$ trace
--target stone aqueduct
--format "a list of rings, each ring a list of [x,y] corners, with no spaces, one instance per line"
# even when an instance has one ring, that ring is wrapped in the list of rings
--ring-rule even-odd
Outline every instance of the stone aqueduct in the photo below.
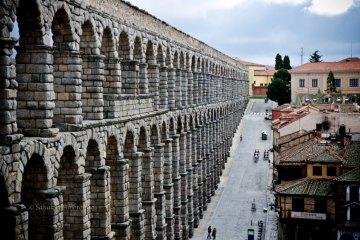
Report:
[[[248,78],[246,69],[242,64],[161,21],[147,13],[119,0],[5,0],[0,3],[1,20],[0,59],[0,239],[188,239],[198,225],[216,188],[229,153],[233,135],[243,114],[248,99]],[[9,36],[17,22],[21,38],[15,39]],[[16,61],[11,59],[16,48]]]

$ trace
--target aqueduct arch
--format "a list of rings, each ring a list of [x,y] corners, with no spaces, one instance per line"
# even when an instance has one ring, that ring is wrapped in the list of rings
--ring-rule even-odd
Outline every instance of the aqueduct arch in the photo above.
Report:
[[[217,186],[228,156],[234,132],[247,104],[247,70],[243,64],[123,1],[114,0],[100,1],[21,0],[17,1],[3,1],[1,5],[4,13],[0,26],[0,67],[3,84],[0,84],[0,116],[2,120],[0,126],[0,213],[7,218],[1,218],[0,235],[6,239],[47,239],[50,234],[52,239],[89,239],[93,237],[112,239],[188,239],[198,225]],[[18,22],[20,38],[16,39],[9,37],[15,22]]]

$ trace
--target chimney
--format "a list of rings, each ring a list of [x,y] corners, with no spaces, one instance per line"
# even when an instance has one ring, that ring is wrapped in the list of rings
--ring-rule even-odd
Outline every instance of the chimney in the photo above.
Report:
[[[316,135],[319,139],[321,137],[322,127],[322,123],[317,123],[316,126]]]

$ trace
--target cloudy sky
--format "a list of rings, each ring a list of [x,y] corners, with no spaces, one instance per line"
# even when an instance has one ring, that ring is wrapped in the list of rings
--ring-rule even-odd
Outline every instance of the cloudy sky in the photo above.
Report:
[[[129,2],[143,9],[183,31],[188,33],[210,45],[231,56],[254,62],[273,65],[275,54],[289,55],[293,66],[300,64],[300,54],[302,46],[304,50],[304,62],[308,60],[310,54],[316,50],[320,50],[324,60],[329,61],[338,60],[350,56],[352,47],[353,56],[360,56],[360,0],[129,0]]]

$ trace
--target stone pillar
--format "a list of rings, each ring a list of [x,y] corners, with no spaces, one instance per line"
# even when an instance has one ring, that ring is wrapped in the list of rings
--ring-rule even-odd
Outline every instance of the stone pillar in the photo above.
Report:
[[[116,107],[115,102],[120,94],[121,94],[121,70],[120,59],[117,57],[110,57],[105,59],[105,71],[104,76],[105,74],[104,91],[103,95],[104,97],[104,118],[114,118],[118,117],[118,115]]]
[[[53,74],[52,67],[53,61],[52,48],[44,45],[32,45],[34,46],[17,47],[16,68],[9,63],[8,66],[4,70],[9,80],[14,77],[17,71],[18,88],[17,99],[17,122],[25,136],[48,137],[56,136],[58,132],[58,128],[52,128],[53,122],[53,114],[55,95],[53,85]],[[16,99],[16,91],[11,84],[5,93],[5,99]],[[8,109],[14,109],[16,105],[14,100],[10,101],[15,105],[6,104]],[[10,116],[5,122],[13,123],[15,119],[15,116]],[[12,131],[17,132],[13,129],[5,131],[8,132]],[[13,44],[9,40],[7,44]],[[12,85],[16,84],[14,81]]]
[[[179,141],[179,137],[181,137],[177,134],[173,134],[171,137],[173,141],[172,142],[172,152],[173,150],[172,159],[172,176],[173,180],[174,196],[174,201],[173,205],[174,209],[174,233],[175,239],[180,240],[182,237],[182,230],[180,213],[181,207],[181,178],[179,172],[179,160],[180,156]]]
[[[168,107],[168,70],[166,66],[162,66],[160,69],[160,83],[159,87],[160,101],[160,108],[163,109],[167,109]]]
[[[165,209],[166,225],[167,223],[166,230],[166,238],[169,239],[174,239],[174,229],[173,198],[174,193],[173,195],[174,188],[173,190],[172,175],[172,141],[174,141],[170,138],[164,140],[165,145],[164,150],[164,186],[166,202],[165,203]]]
[[[104,69],[104,62],[105,56],[99,55],[83,54],[82,57],[83,64],[82,65],[83,69],[82,74],[82,94],[81,96],[83,120],[103,120],[103,108],[104,104],[103,97],[103,83],[105,78],[103,73]]]
[[[62,195],[65,191],[65,187],[56,187],[51,189],[42,190],[36,193],[38,197],[28,208],[29,221],[28,222],[28,237],[32,239],[44,239],[48,236],[51,236],[51,239],[63,239],[63,223],[62,218],[63,204],[63,200]],[[22,226],[26,227],[26,223]]]
[[[199,72],[198,77],[198,106],[203,104],[204,94],[204,76],[202,72]]]
[[[202,187],[203,191],[202,192],[203,196],[202,197],[202,202],[203,210],[204,212],[207,208],[207,199],[208,185],[207,172],[208,167],[208,163],[207,154],[206,156],[208,145],[207,146],[206,135],[206,124],[205,122],[201,130],[202,134],[201,135],[201,140],[202,146],[201,150],[202,154],[202,174],[203,178]]]
[[[7,206],[0,208],[0,226],[1,236],[3,239],[7,239],[28,240],[28,213],[25,206],[21,204],[17,205]]]
[[[175,87],[174,91],[175,93],[175,104],[177,109],[181,109],[182,107],[182,84],[183,86],[182,70],[180,69],[176,69]]]
[[[175,79],[176,75],[175,73],[175,69],[171,67],[169,67],[168,70],[168,103],[170,110],[174,110],[175,108]]]
[[[148,70],[148,64],[146,63],[139,63],[139,93],[142,94],[149,94],[149,87]]]
[[[157,200],[156,203],[155,207],[156,211],[156,225],[157,239],[165,239],[166,235],[165,209],[165,192],[163,187],[164,183],[164,149],[165,143],[161,143],[156,145],[155,144],[154,165],[155,186],[154,191],[155,191],[154,195]]]
[[[61,51],[55,48],[54,55],[53,71],[55,98],[54,121],[54,125],[63,131],[72,130],[68,124],[81,126],[80,125],[83,119],[82,112],[82,103],[81,99],[82,89],[82,82],[81,78],[82,72],[82,61],[79,53],[80,52],[62,49]]]
[[[181,104],[182,108],[187,108],[188,102],[188,81],[187,70],[183,69],[182,71],[181,69],[181,76],[182,81],[181,86],[181,92],[182,96],[181,99]]]
[[[141,196],[140,197],[141,189],[141,161],[143,153],[139,152],[131,153],[129,172],[129,212],[130,217],[131,221],[131,238],[136,239],[144,239],[144,210],[142,209]]]
[[[17,90],[18,84],[16,80],[16,67],[11,62],[11,56],[13,52],[13,48],[16,43],[16,40],[11,38],[0,38],[0,76],[1,80],[0,89],[0,105],[2,106],[0,109],[0,117],[1,121],[0,128],[0,145],[10,144],[12,142],[21,138],[21,135],[15,134],[18,130],[16,112],[16,108],[17,104],[16,100],[17,96]]]
[[[204,83],[205,87],[205,104],[209,104],[210,102],[210,82],[211,78],[209,73],[205,73],[205,80],[204,78],[205,84]]]
[[[154,171],[153,148],[146,148],[142,150],[143,154],[142,158],[141,171],[141,186],[142,190],[141,197],[143,209],[145,210],[144,221],[144,233],[145,239],[155,239],[156,235],[155,227],[156,225],[156,219],[155,204],[156,200],[154,197]]]
[[[121,62],[122,72],[122,93],[126,94],[137,95],[139,94],[139,61],[135,60],[124,60]]]
[[[112,216],[112,221],[111,227],[115,233],[115,237],[128,240],[130,235],[130,230],[129,211],[128,207],[129,203],[128,194],[128,183],[129,179],[128,178],[129,165],[127,159],[119,159],[121,160],[116,160],[115,165],[111,167],[116,169],[111,169],[111,188],[112,196],[115,196],[115,198],[111,198],[112,204],[111,203],[112,210],[111,208]]]
[[[193,72],[193,92],[192,90],[193,96],[192,94],[193,98],[193,104],[194,106],[198,106],[199,97],[200,97],[199,89],[199,85],[198,81],[199,73],[197,72]]]
[[[106,166],[101,167],[92,169],[91,186],[90,185],[91,197],[91,236],[95,238],[107,238],[111,239],[114,234],[111,230],[111,215],[110,208],[111,204],[110,199],[110,167]]]
[[[194,84],[193,83],[193,73],[190,68],[189,70],[188,68],[187,72],[188,86],[187,96],[188,94],[188,105],[189,107],[193,107],[194,105],[193,92],[193,88]]]
[[[189,236],[190,238],[193,236],[194,226],[194,219],[193,198],[194,194],[193,189],[193,165],[192,161],[193,155],[193,150],[192,135],[191,131],[187,131],[186,144],[186,150],[187,148],[186,155],[186,166],[188,187],[187,188],[187,201],[188,215],[187,213],[188,219]]]
[[[182,239],[188,239],[188,210],[187,205],[188,199],[187,201],[188,193],[187,195],[188,189],[188,178],[186,168],[186,161],[187,157],[186,146],[187,141],[186,138],[186,132],[182,132],[181,134],[180,132],[180,139],[179,143],[180,147],[180,158],[179,171],[181,178],[181,212],[182,234]]]
[[[203,174],[203,170],[202,145],[202,130],[203,126],[202,125],[198,125],[197,136],[197,141],[196,139],[197,145],[197,160],[198,166],[197,170],[198,178],[198,214],[200,219],[204,218],[203,217],[203,180],[204,182]],[[195,228],[198,224],[196,217],[195,216],[194,222]]]
[[[157,109],[158,111],[160,102],[159,91],[159,85],[160,81],[159,76],[159,65],[157,64],[149,64],[148,68],[149,82],[149,89],[152,96],[154,100],[154,105],[156,111]]]

